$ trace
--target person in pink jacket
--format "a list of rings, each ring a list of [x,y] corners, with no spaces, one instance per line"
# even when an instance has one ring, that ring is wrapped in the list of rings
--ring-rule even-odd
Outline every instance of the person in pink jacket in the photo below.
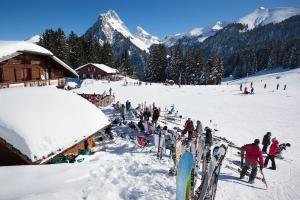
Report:
[[[276,168],[275,157],[279,148],[279,143],[277,139],[275,138],[273,138],[272,141],[272,143],[270,147],[268,156],[266,158],[264,163],[264,167],[267,167],[269,159],[270,161],[271,159],[272,164],[272,168],[271,166],[270,169],[275,170],[276,170]]]

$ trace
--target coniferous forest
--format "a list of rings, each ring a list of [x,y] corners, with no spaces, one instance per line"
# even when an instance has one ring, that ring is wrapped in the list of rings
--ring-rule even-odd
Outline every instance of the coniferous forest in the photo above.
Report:
[[[214,36],[208,38],[202,43],[196,44],[186,41],[167,48],[164,44],[153,44],[149,49],[149,53],[140,56],[145,57],[145,63],[142,70],[137,68],[132,61],[130,53],[130,49],[123,50],[117,54],[108,42],[100,42],[93,34],[88,32],[81,36],[76,35],[73,31],[67,36],[61,28],[56,30],[48,29],[42,34],[39,44],[48,49],[68,64],[74,69],[86,63],[102,63],[115,68],[127,75],[138,75],[140,79],[153,82],[163,82],[168,79],[180,84],[220,84],[222,79],[231,75],[235,78],[239,78],[254,74],[259,71],[276,67],[295,68],[300,66],[300,16],[295,16],[276,24],[271,24],[257,27],[252,30],[248,31],[245,25],[233,23],[228,25]]]

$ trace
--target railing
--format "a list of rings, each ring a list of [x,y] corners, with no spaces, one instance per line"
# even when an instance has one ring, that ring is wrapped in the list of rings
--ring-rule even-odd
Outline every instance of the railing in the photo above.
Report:
[[[63,88],[66,82],[66,79],[64,78],[58,78],[58,79],[40,80],[33,80],[20,82],[14,83],[0,83],[0,89],[7,88],[14,88],[19,87],[17,88],[24,87],[29,87],[46,86],[53,85],[59,87],[59,88]]]

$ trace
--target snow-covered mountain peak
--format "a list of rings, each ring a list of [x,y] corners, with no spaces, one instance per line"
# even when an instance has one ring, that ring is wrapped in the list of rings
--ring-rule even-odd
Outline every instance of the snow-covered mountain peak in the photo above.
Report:
[[[101,17],[104,17],[110,19],[108,18],[113,19],[118,21],[122,21],[118,15],[114,10],[109,10],[105,13],[100,14]]]
[[[40,35],[35,35],[30,38],[24,41],[26,41],[31,42],[36,44],[37,43],[40,41],[41,37]]]
[[[250,30],[258,26],[265,25],[271,23],[278,23],[288,18],[296,15],[300,15],[300,8],[288,7],[276,8],[270,9],[262,7],[256,9],[251,13],[237,20],[238,23],[242,23],[243,24],[248,25],[248,30]]]
[[[148,48],[153,44],[158,44],[159,42],[159,41],[158,37],[150,35],[149,33],[145,31],[142,27],[138,26],[137,27],[136,37],[145,43],[148,47]]]

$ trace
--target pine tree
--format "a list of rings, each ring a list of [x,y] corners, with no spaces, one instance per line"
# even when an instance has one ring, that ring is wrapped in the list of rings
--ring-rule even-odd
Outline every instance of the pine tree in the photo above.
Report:
[[[80,49],[81,47],[79,39],[77,35],[76,35],[72,30],[67,39],[68,49],[68,61],[71,67],[74,69],[78,67],[82,64],[81,61],[81,53],[79,52],[83,51]]]
[[[40,41],[38,44],[42,46],[50,51],[56,56],[65,62],[68,63],[68,47],[66,41],[65,35],[62,29],[59,28],[55,31],[51,29],[46,29],[44,33],[43,33]]]
[[[223,64],[221,59],[215,55],[210,55],[207,61],[206,69],[207,71],[205,79],[206,79],[206,84],[220,84],[222,80],[224,73],[224,69]]]
[[[168,63],[167,56],[167,52],[165,46],[162,44],[155,44],[150,47],[150,53],[149,58],[147,64],[145,68],[145,79],[149,81],[156,82],[161,82],[165,81],[166,77],[166,73],[165,73]]]
[[[101,50],[100,57],[100,62],[106,65],[111,67],[115,67],[116,62],[115,61],[115,57],[113,53],[112,49],[109,43],[108,42],[104,42],[104,43]]]
[[[131,64],[128,51],[126,50],[122,53],[121,57],[120,66],[120,70],[126,74],[127,75],[133,75],[133,66]]]
[[[183,55],[182,50],[180,45],[176,45],[173,49],[171,53],[170,63],[166,69],[166,74],[168,79],[174,80],[176,82],[181,83],[182,76],[184,69]]]

